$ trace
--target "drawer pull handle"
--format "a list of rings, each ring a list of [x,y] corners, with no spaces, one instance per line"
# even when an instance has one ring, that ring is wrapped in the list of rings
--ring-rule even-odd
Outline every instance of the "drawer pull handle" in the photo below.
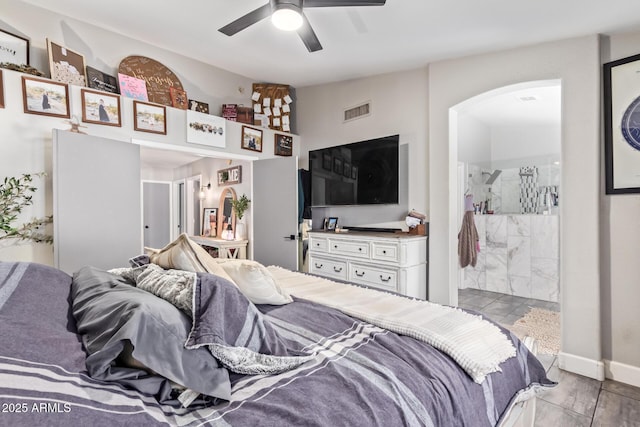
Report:
[[[320,245],[320,243],[316,243],[316,246],[319,247]]]
[[[335,247],[337,250],[338,246],[339,245],[334,245],[334,249]]]
[[[323,266],[323,264],[321,264],[315,263],[315,267],[321,269]]]
[[[359,272],[356,270],[355,272],[356,276],[361,277],[363,277],[365,274],[365,272]]]
[[[380,276],[380,280],[383,282],[389,282],[391,278],[391,276],[389,276],[385,279],[381,274]]]
[[[357,249],[360,251],[362,251],[362,248],[360,247]]]
[[[334,266],[333,268],[334,272],[339,273],[342,271],[342,267],[339,268]]]
[[[388,252],[385,250],[383,250],[382,253],[385,254]]]

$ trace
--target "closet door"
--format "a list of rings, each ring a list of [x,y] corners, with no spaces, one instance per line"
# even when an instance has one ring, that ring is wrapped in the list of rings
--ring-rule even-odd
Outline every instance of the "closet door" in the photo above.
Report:
[[[252,241],[255,260],[265,265],[277,265],[294,271],[298,269],[298,196],[298,182],[297,157],[283,157],[263,160],[257,160],[252,163],[253,183],[253,194],[250,209],[252,209],[253,237]]]
[[[142,230],[140,182],[140,150],[139,145],[60,130],[53,130],[53,195],[54,265],[69,274],[86,265],[90,265],[104,269],[128,266],[128,259],[142,252]]]

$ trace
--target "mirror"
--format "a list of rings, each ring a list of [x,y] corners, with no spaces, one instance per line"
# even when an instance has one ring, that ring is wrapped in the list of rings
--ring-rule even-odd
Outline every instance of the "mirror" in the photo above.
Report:
[[[232,228],[235,233],[236,225],[236,216],[232,208],[232,200],[237,200],[237,195],[233,188],[227,188],[221,193],[218,214],[218,231],[217,238],[223,238],[224,234],[223,234],[227,229],[227,225],[230,218]]]

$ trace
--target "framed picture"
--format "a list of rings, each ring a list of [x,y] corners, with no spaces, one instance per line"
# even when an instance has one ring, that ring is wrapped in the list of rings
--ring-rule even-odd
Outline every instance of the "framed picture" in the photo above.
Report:
[[[213,237],[217,237],[217,208],[204,208],[203,211],[202,228],[201,228],[203,236]]]
[[[218,186],[223,186],[235,184],[240,184],[242,181],[242,165],[235,166],[217,171],[218,182]]]
[[[241,148],[254,151],[262,152],[262,131],[251,127],[243,126],[242,129],[242,135]]]
[[[20,65],[29,65],[29,40],[20,36],[8,32],[0,29],[0,62],[5,62]]]
[[[118,77],[120,92],[122,95],[136,100],[143,101],[148,101],[148,98],[146,82],[145,80],[134,77],[120,73],[118,73]]]
[[[82,122],[121,127],[120,98],[118,95],[112,95],[104,92],[100,92],[86,89],[81,89],[82,105]]]
[[[223,118],[191,110],[187,110],[187,142],[191,143],[223,148],[226,146],[226,122]]]
[[[94,89],[111,93],[119,94],[117,79],[116,77],[109,75],[89,66],[86,67],[87,82],[87,86]]]
[[[327,230],[331,231],[335,231],[336,227],[337,227],[338,219],[337,217],[329,217],[327,221]]]
[[[199,101],[189,99],[188,102],[188,109],[194,111],[206,114],[209,114],[209,107],[208,103],[206,103]]]
[[[347,178],[351,178],[351,164],[347,162],[344,162],[343,171],[343,175]]]
[[[335,174],[342,175],[343,171],[343,161],[341,158],[335,157],[333,159],[333,171]]]
[[[187,95],[186,91],[173,87],[169,87],[172,106],[175,108],[186,110],[188,106],[188,102]]]
[[[605,156],[606,194],[640,193],[640,54],[603,64],[604,89],[605,133]]]
[[[46,115],[55,117],[70,118],[69,97],[68,85],[63,83],[59,83],[32,77],[22,76],[23,105],[24,105],[24,113]]]
[[[293,137],[289,135],[285,135],[276,133],[274,136],[274,154],[281,156],[292,156]]]
[[[47,40],[47,45],[51,75],[52,80],[79,86],[86,86],[86,82],[85,69],[86,69],[84,56],[58,44],[48,39]]]
[[[332,170],[332,158],[330,153],[326,152],[323,153],[322,165],[323,169],[330,171]]]
[[[357,179],[358,174],[358,170],[357,166],[352,166],[351,169],[351,178],[355,180],[356,179]]]
[[[0,70],[0,108],[4,108],[4,92],[3,77],[2,70]]]
[[[166,134],[166,107],[161,105],[152,104],[140,101],[133,101],[134,113],[134,130],[139,131],[161,134]]]

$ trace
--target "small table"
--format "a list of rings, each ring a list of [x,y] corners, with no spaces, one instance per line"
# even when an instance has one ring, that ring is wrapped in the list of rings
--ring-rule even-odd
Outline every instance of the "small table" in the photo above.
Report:
[[[209,248],[215,248],[217,251],[217,258],[247,259],[247,252],[246,251],[248,240],[229,240],[200,236],[190,236],[191,239],[206,249]]]

